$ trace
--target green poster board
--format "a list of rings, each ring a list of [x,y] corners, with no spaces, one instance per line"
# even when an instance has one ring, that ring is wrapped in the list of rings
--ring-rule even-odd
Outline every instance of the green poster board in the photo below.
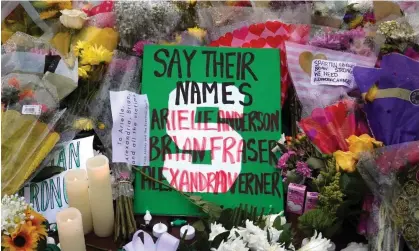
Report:
[[[135,213],[143,213],[148,209],[152,214],[175,215],[199,215],[201,211],[175,190],[201,195],[203,199],[226,207],[233,207],[243,203],[262,208],[272,207],[273,212],[283,211],[283,199],[282,180],[279,172],[275,170],[276,156],[271,151],[281,133],[280,104],[280,70],[279,52],[275,49],[223,48],[180,46],[165,46],[151,45],[145,47],[143,62],[142,93],[148,96],[150,115],[150,167],[142,167],[145,173],[170,185],[175,189],[170,189],[148,179],[140,173],[136,173],[134,209]]]

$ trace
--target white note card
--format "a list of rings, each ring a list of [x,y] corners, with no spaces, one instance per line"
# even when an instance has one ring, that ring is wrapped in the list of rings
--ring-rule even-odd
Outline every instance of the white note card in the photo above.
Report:
[[[353,73],[353,68],[356,64],[348,62],[336,61],[324,60],[316,59],[312,61],[311,76],[311,84],[316,86],[321,85],[344,86],[348,87],[352,87],[354,82]]]
[[[147,95],[142,95],[127,91],[120,91],[118,92],[110,91],[110,99],[113,123],[112,134],[112,162],[117,163],[127,163],[132,165],[145,166],[149,165],[149,114],[149,107]]]

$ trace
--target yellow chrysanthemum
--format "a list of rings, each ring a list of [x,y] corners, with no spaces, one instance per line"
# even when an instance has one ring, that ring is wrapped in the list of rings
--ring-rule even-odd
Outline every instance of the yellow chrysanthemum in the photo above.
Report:
[[[207,35],[207,34],[206,30],[202,29],[198,27],[193,27],[195,28],[188,28],[188,34],[192,36],[201,40]]]
[[[51,18],[55,16],[56,16],[56,15],[58,12],[58,10],[50,10],[46,11],[42,11],[39,15],[40,15],[40,19],[43,20]]]
[[[79,77],[84,78],[88,78],[89,75],[88,74],[86,70],[81,67],[78,68],[78,73]]]
[[[79,56],[82,50],[83,50],[89,46],[91,46],[85,41],[83,41],[79,40],[76,44],[73,49],[74,53],[75,56]]]
[[[70,1],[61,1],[63,2],[59,2],[58,6],[60,10],[68,9],[72,9],[72,2]]]
[[[85,118],[81,118],[74,121],[73,126],[74,130],[75,129],[81,130],[88,131],[93,129],[93,121],[91,119]]]
[[[109,63],[112,59],[113,53],[106,49],[102,46],[91,46],[89,47],[84,49],[81,56],[81,64],[98,65],[101,63]]]

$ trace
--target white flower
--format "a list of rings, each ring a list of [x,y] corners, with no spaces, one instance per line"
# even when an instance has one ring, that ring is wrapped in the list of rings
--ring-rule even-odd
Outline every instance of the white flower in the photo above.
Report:
[[[254,225],[252,221],[248,220],[247,219],[245,223],[246,229],[247,230],[251,233],[257,235],[265,233],[266,234],[264,230],[263,230],[257,226]]]
[[[317,236],[317,232],[315,232],[314,236],[311,237],[310,241],[298,250],[299,251],[324,251],[331,247],[330,240],[326,238],[322,238],[322,234],[320,232]]]
[[[61,10],[62,15],[60,17],[60,21],[65,27],[73,29],[81,29],[88,18],[86,13],[82,11],[75,9],[64,9],[66,10]]]
[[[285,224],[286,224],[286,219],[283,215],[283,211],[278,214],[267,215],[266,218],[266,219],[265,223],[267,227],[272,227],[277,217],[281,217],[281,226]]]
[[[284,246],[278,243],[274,243],[276,244],[273,244],[267,249],[264,251],[285,251],[287,250],[283,247]]]
[[[285,144],[286,138],[285,140],[285,135],[286,134],[282,133],[281,137],[278,141],[279,144]]]
[[[215,240],[214,239],[215,237],[220,234],[226,231],[227,231],[221,224],[217,224],[215,221],[215,223],[211,223],[211,232],[209,236],[209,241]]]
[[[275,243],[279,240],[280,234],[281,236],[282,231],[280,231],[272,227],[269,227],[268,230],[271,242],[271,243]]]
[[[3,234],[10,235],[10,231],[14,231],[18,226],[21,222],[25,222],[26,216],[25,211],[29,206],[25,201],[25,197],[19,197],[15,195],[10,196],[6,195],[1,199],[1,230]]]
[[[229,239],[228,241],[224,242],[223,240],[218,248],[219,249],[212,248],[211,251],[247,251],[249,250],[246,246],[242,239],[238,238],[235,239]]]
[[[250,235],[248,240],[247,241],[248,247],[249,247],[251,251],[264,251],[269,249],[270,247],[270,245],[267,239],[267,237],[266,232],[265,234],[261,234],[257,235],[253,234]]]
[[[357,243],[353,242],[349,244],[348,245],[345,249],[340,250],[343,251],[368,251],[368,245],[361,243]]]

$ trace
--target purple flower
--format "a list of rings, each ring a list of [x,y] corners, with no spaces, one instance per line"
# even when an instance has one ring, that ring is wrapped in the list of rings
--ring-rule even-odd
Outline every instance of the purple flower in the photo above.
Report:
[[[296,165],[297,169],[296,167],[296,172],[305,177],[311,177],[311,170],[308,165],[307,163],[299,161],[297,161]]]
[[[286,169],[286,166],[288,161],[291,156],[297,154],[293,151],[288,151],[288,152],[283,154],[278,161],[277,166],[277,168],[284,169]]]
[[[137,56],[142,56],[142,55],[144,51],[144,45],[151,44],[153,44],[153,42],[145,40],[140,40],[142,41],[138,41],[133,47],[133,51],[136,52]]]

